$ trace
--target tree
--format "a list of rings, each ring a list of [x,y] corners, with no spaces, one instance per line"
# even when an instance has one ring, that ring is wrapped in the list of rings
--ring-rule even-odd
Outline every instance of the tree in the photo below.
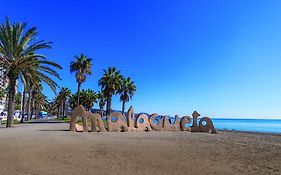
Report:
[[[94,103],[96,103],[98,98],[98,94],[94,91],[90,89],[85,90],[83,89],[81,93],[81,103],[89,112],[92,107],[93,107]]]
[[[104,72],[103,76],[99,81],[98,83],[104,93],[104,94],[106,98],[106,113],[108,116],[111,112],[111,110],[112,96],[116,94],[118,90],[120,90],[122,82],[123,76],[119,73],[121,72],[115,69],[117,68],[113,67],[109,67],[106,71],[105,69]]]
[[[34,110],[36,115],[38,115],[41,110],[47,110],[49,106],[49,102],[47,96],[42,93],[37,93],[34,97],[34,103],[35,101]]]
[[[63,111],[62,109],[63,113],[62,111],[63,119],[65,116],[66,102],[68,97],[70,97],[71,93],[70,89],[66,87],[63,87],[60,92],[59,94],[62,105]]]
[[[21,100],[21,94],[19,91],[17,94],[16,92],[15,99],[15,104],[16,102],[15,108],[16,110],[20,110]]]
[[[105,99],[104,92],[103,91],[99,91],[98,94],[98,98],[99,108],[101,116],[103,116],[103,111],[105,104]]]
[[[24,84],[23,87],[24,85],[22,94],[23,96],[22,95],[23,100],[22,98],[22,105],[21,103],[22,107],[21,115],[21,119],[20,123],[23,123],[25,114],[26,109],[25,111],[26,99],[26,87]]]
[[[129,76],[128,78],[124,78],[122,81],[121,88],[119,89],[118,94],[120,94],[120,101],[122,101],[122,114],[124,114],[125,108],[125,103],[129,101],[132,97],[134,94],[136,90],[136,87],[134,81],[133,82]]]
[[[69,103],[71,109],[74,110],[77,105],[77,93],[73,94],[70,96]]]
[[[6,91],[2,88],[0,88],[0,99],[4,98],[6,93],[4,92]]]
[[[67,97],[68,99],[71,95],[71,92],[69,88],[66,87],[62,87],[60,91],[58,95],[57,95],[53,104],[53,108],[54,106],[57,110],[57,117],[58,119],[60,115],[60,111],[62,107],[62,116],[64,119],[65,115],[66,105]]]
[[[62,101],[61,96],[57,95],[55,99],[53,104],[53,108],[56,108],[56,112],[57,118],[58,120],[60,115],[60,110],[62,103]]]
[[[31,120],[34,114],[35,102],[35,96],[39,94],[41,94],[43,89],[42,84],[40,80],[39,80],[37,81],[35,82],[37,83],[32,82],[26,83],[28,86],[28,110],[29,120]]]
[[[8,111],[7,122],[6,127],[11,127],[13,124],[13,119],[15,104],[15,92],[16,82],[19,78],[23,80],[22,82],[34,82],[38,87],[37,81],[39,80],[46,83],[54,92],[57,86],[56,82],[49,76],[53,76],[60,79],[59,74],[53,68],[62,69],[60,65],[59,65],[54,62],[47,60],[45,56],[36,52],[42,49],[50,49],[52,43],[37,39],[37,31],[36,27],[32,27],[25,32],[26,27],[26,23],[21,23],[19,22],[11,24],[8,18],[6,18],[6,23],[0,25],[0,54],[2,58],[1,61],[3,65],[4,69],[6,69],[6,75],[9,79],[8,102]]]
[[[81,104],[80,103],[80,92],[81,84],[86,81],[86,75],[91,75],[91,71],[92,63],[91,64],[92,59],[90,58],[89,58],[83,54],[80,54],[80,56],[75,56],[75,61],[70,63],[70,71],[71,73],[75,72],[75,75],[78,86],[77,93],[77,105]]]
[[[81,96],[80,99],[80,104],[84,106],[88,111],[93,107],[94,103],[96,103],[98,98],[98,94],[94,91],[90,89],[84,90],[83,88],[80,95]],[[75,109],[75,108],[77,105],[77,93],[73,94],[72,94],[69,101],[71,109]]]

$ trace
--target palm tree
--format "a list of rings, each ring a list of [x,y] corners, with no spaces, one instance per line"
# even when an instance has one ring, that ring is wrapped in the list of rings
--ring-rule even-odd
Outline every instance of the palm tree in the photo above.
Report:
[[[41,92],[37,93],[34,96],[34,104],[33,108],[34,108],[33,110],[36,115],[37,117],[38,115],[41,110],[47,110],[49,106],[49,102],[46,95],[45,95]]]
[[[136,90],[136,87],[134,82],[133,80],[132,82],[130,77],[126,78],[125,77],[122,81],[121,89],[118,92],[119,95],[120,93],[120,101],[122,101],[122,114],[124,114],[125,108],[125,103],[129,101],[132,97],[134,94]]]
[[[83,89],[81,93],[81,103],[89,112],[92,107],[93,107],[94,103],[96,103],[98,98],[98,94],[94,91],[90,89],[85,90]]]
[[[23,123],[26,110],[25,111],[26,99],[26,88],[23,84],[22,98],[22,102],[21,107],[22,105],[21,115],[21,119],[20,123]]]
[[[33,27],[29,29],[25,32],[26,27],[26,23],[20,23],[20,22],[11,24],[8,18],[6,18],[6,24],[0,24],[0,47],[1,63],[6,71],[6,75],[9,79],[8,102],[8,111],[7,122],[6,127],[11,127],[13,124],[13,116],[15,104],[14,102],[15,98],[15,92],[16,82],[19,78],[23,80],[22,82],[32,82],[38,86],[37,81],[39,80],[46,83],[55,92],[57,85],[53,79],[49,77],[51,75],[59,79],[60,79],[59,75],[53,68],[63,69],[59,65],[46,59],[44,55],[36,53],[38,50],[51,48],[51,42],[47,42],[44,40],[37,40],[37,29]]]
[[[16,92],[15,99],[15,108],[16,110],[20,110],[21,100],[21,94],[19,91],[17,94]]]
[[[69,99],[69,104],[71,109],[74,110],[77,105],[77,93],[73,94],[72,94]]]
[[[70,71],[71,73],[75,72],[75,74],[76,80],[78,84],[78,88],[77,93],[78,94],[77,99],[77,103],[79,106],[80,102],[80,91],[81,85],[86,79],[86,75],[91,75],[91,71],[92,63],[91,64],[92,59],[90,58],[89,58],[83,54],[80,54],[80,56],[75,56],[75,61],[70,63]]]
[[[121,87],[123,76],[119,73],[121,72],[115,69],[117,68],[113,67],[109,67],[106,71],[105,69],[104,72],[103,76],[99,81],[98,83],[104,93],[104,94],[106,98],[106,113],[108,116],[111,112],[112,95],[115,95],[117,92]]]
[[[31,120],[33,116],[34,112],[35,104],[35,97],[37,94],[41,94],[43,89],[41,81],[40,80],[36,82],[36,84],[31,82],[30,84],[29,82],[29,93],[28,106],[29,120]]]
[[[70,97],[71,93],[70,89],[66,87],[63,87],[60,92],[59,94],[61,101],[63,110],[62,114],[64,119],[65,115],[66,103],[68,97]]]
[[[98,98],[99,108],[101,116],[103,116],[103,111],[105,104],[105,99],[104,92],[103,91],[99,91],[98,94]]]
[[[59,119],[60,113],[60,109],[62,104],[62,100],[61,96],[57,95],[59,96],[56,96],[55,100],[54,100],[52,108],[56,108],[57,109],[56,116],[57,114],[57,119]]]
[[[1,88],[0,89],[0,99],[4,98],[5,96],[5,90]]]

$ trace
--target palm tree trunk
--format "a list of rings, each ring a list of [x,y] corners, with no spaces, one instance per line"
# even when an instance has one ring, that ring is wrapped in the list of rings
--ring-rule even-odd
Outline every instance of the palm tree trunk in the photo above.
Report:
[[[122,104],[122,113],[124,116],[125,106],[125,101],[123,99]]]
[[[80,91],[81,83],[78,83],[77,97],[77,106],[81,105],[80,104]]]
[[[9,99],[8,95],[6,95],[5,102],[5,110],[8,110],[8,99]]]
[[[100,108],[100,115],[103,116],[103,110],[101,105]]]
[[[20,123],[23,123],[24,119],[25,111],[25,106],[26,102],[25,104],[26,100],[26,95],[25,88],[23,92],[22,91],[23,95],[22,106],[22,114]]]
[[[60,107],[58,105],[57,107],[57,119],[59,119],[59,111]]]
[[[63,103],[63,115],[62,113],[63,116],[63,120],[65,116],[65,100]]]
[[[29,91],[28,96],[28,106],[27,119],[29,120],[31,113],[31,91]]]
[[[61,101],[60,110],[60,114],[58,115],[63,116],[63,103]]]
[[[12,77],[9,77],[9,81],[10,81],[9,85],[8,98],[8,113],[6,127],[12,127],[13,125],[14,114],[15,102],[14,103],[15,99],[15,91],[16,83],[16,79]]]
[[[32,94],[31,105],[31,112],[30,119],[31,121],[34,113],[35,104],[34,106],[34,97]]]
[[[111,97],[110,95],[107,99],[106,113],[106,115],[110,115],[111,111],[112,95]]]

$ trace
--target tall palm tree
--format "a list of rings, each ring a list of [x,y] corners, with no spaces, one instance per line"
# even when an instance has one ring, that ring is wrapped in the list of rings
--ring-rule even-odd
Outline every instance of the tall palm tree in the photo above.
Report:
[[[59,119],[60,114],[60,110],[62,103],[62,99],[60,95],[57,95],[53,103],[53,104],[52,108],[56,108],[57,112],[56,111],[57,119]]]
[[[47,96],[40,92],[38,94],[37,92],[34,96],[34,107],[33,105],[34,110],[33,108],[35,114],[36,114],[37,117],[39,113],[42,110],[47,110],[49,106],[49,102],[47,98]]]
[[[92,63],[91,64],[92,59],[88,57],[83,54],[80,54],[80,56],[75,56],[75,61],[72,61],[70,64],[70,71],[71,73],[75,72],[75,75],[78,86],[77,93],[77,103],[79,106],[80,102],[80,92],[81,84],[86,81],[86,75],[91,75],[91,71]]]
[[[63,111],[62,109],[63,113],[62,111],[63,119],[65,116],[66,102],[68,97],[70,97],[71,93],[70,89],[66,87],[63,87],[60,92],[59,95],[61,100]]]
[[[23,123],[26,110],[25,111],[26,99],[26,86],[23,85],[22,98],[22,105],[21,103],[22,107],[21,115],[21,119],[20,123]]]
[[[5,92],[3,88],[0,88],[0,99],[4,98],[5,96]]]
[[[99,91],[98,94],[98,98],[99,108],[101,116],[103,116],[103,111],[105,104],[105,99],[104,92],[103,91]]]
[[[28,102],[29,104],[28,103],[29,120],[31,120],[34,114],[35,102],[35,96],[42,93],[43,88],[42,85],[41,81],[37,81],[39,82],[36,82],[36,84],[31,82],[30,84],[29,82],[29,98]]]
[[[37,53],[38,50],[51,48],[51,42],[47,42],[44,40],[37,40],[37,29],[33,27],[25,31],[26,27],[26,23],[21,23],[19,22],[11,24],[8,18],[6,18],[6,23],[0,24],[0,54],[2,58],[1,61],[3,65],[6,70],[6,75],[9,79],[8,102],[8,111],[7,122],[6,127],[10,127],[13,125],[15,92],[16,82],[19,78],[25,81],[21,82],[32,82],[38,86],[37,81],[39,80],[46,83],[54,92],[57,86],[56,82],[50,77],[50,75],[60,79],[59,74],[52,68],[62,69],[61,66],[51,61],[47,60],[45,56]]]
[[[89,112],[92,107],[93,107],[94,103],[96,103],[98,98],[98,94],[94,91],[90,89],[85,90],[83,89],[81,93],[81,103]]]
[[[124,78],[122,81],[121,89],[118,92],[119,95],[120,93],[120,101],[122,101],[122,114],[124,114],[125,108],[125,103],[129,101],[132,97],[134,94],[136,90],[136,87],[134,81],[133,82],[129,76],[128,78]]]
[[[71,109],[74,110],[75,108],[76,106],[77,108],[77,93],[73,94],[72,94],[69,99],[69,104]]]
[[[106,98],[106,113],[108,116],[111,112],[111,110],[112,96],[116,94],[118,90],[120,90],[122,83],[123,76],[121,74],[115,67],[110,67],[106,70],[104,70],[104,72],[103,76],[99,81],[98,83],[104,93],[104,94]]]

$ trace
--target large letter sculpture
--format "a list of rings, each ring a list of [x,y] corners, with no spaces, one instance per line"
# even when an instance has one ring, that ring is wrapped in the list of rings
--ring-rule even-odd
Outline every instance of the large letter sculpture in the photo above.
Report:
[[[83,125],[83,130],[84,132],[88,132],[88,128],[87,119],[89,113],[86,111],[85,110],[83,106],[81,105],[78,106],[73,110],[70,123],[70,131],[77,131],[76,122],[77,122],[77,118],[79,115],[82,119]]]
[[[106,131],[104,126],[103,121],[100,115],[101,114],[96,113],[92,114],[94,113],[90,113],[89,116],[89,117],[91,121],[91,131],[93,132],[97,131],[102,132]],[[97,129],[98,127],[98,131]]]
[[[170,117],[166,116],[164,118],[164,123],[163,130],[166,131],[180,131],[180,128],[178,115],[176,115],[175,118],[175,120],[173,124],[172,124],[170,120],[171,120]]]
[[[156,131],[161,131],[163,127],[163,120],[160,120],[158,114],[155,113],[151,115],[149,119],[150,124],[152,129]],[[157,121],[157,124],[154,123],[154,121]]]
[[[129,131],[134,131],[136,130],[135,125],[135,119],[134,110],[132,106],[131,106],[128,111],[126,115],[127,119],[128,132]]]
[[[125,122],[124,117],[121,113],[117,112],[112,112],[107,118],[107,126],[108,131],[122,131],[124,132],[128,130],[127,126]],[[112,121],[113,116],[114,117],[116,118],[116,121]]]
[[[70,123],[70,131],[78,131],[76,121],[77,123],[77,117],[80,116],[83,122],[83,129],[80,130],[88,133],[88,127],[87,118],[89,118],[91,122],[91,132],[114,131],[149,131],[153,130],[156,131],[183,131],[198,132],[217,133],[217,132],[210,118],[206,117],[201,118],[198,126],[198,118],[200,115],[198,112],[194,111],[192,115],[192,126],[185,126],[191,123],[191,117],[187,116],[183,116],[179,121],[179,118],[176,114],[175,120],[172,124],[170,117],[166,116],[164,117],[159,115],[155,113],[149,117],[145,114],[140,114],[135,118],[134,110],[133,107],[130,107],[126,115],[126,119],[122,114],[118,112],[114,112],[107,116],[106,123],[104,123],[100,114],[96,113],[87,112],[83,106],[79,105],[73,110]],[[115,118],[117,120],[112,120]]]
[[[191,117],[187,116],[183,116],[181,119],[180,124],[181,130],[184,131],[190,131],[191,133],[191,127],[186,127],[186,124],[190,124],[191,122]]]
[[[137,129],[137,131],[149,131],[153,130],[151,129],[148,117],[146,114],[141,114],[136,118],[136,122],[135,126]]]

